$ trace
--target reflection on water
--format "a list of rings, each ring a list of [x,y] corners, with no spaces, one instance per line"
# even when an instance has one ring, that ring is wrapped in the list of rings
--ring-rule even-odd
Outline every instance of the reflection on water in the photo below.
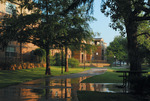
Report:
[[[91,91],[108,92],[122,92],[122,89],[118,89],[114,84],[108,84],[90,83],[79,83],[83,80],[87,78],[88,77],[79,77],[81,78],[56,79],[47,78],[45,79],[36,80],[28,82],[15,86],[8,87],[6,88],[0,89],[0,101],[78,101],[77,94],[77,90],[84,91]]]

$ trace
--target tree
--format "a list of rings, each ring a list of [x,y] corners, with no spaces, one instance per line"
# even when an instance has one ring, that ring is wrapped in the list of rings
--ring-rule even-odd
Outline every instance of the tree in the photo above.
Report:
[[[148,0],[105,0],[107,1],[103,3],[101,11],[107,16],[110,16],[112,20],[113,24],[112,22],[111,27],[117,30],[118,29],[123,32],[123,31],[127,34],[128,46],[128,54],[130,62],[130,70],[133,71],[141,71],[141,57],[138,55],[141,54],[138,46],[137,35],[138,37],[137,31],[138,33],[138,28],[139,24],[141,21],[150,20],[150,10],[149,5],[150,7]]]
[[[60,59],[61,54],[59,53],[57,53],[54,55],[56,62],[55,66],[56,65],[57,66],[61,66],[61,57]]]
[[[58,41],[62,43],[59,44],[62,44],[65,48],[65,72],[68,72],[69,71],[68,66],[68,48],[70,48],[70,46],[78,47],[79,46],[82,44],[82,41],[88,38],[88,39],[92,37],[93,33],[91,33],[90,28],[88,22],[91,21],[95,20],[96,19],[91,16],[86,14],[85,7],[80,7],[82,8],[78,8],[75,10],[73,10],[69,12],[65,15],[63,20],[61,22],[62,27],[61,27],[62,29],[60,30],[63,30],[61,36],[60,36]]]
[[[33,51],[33,53],[37,58],[37,62],[42,62],[42,64],[45,60],[44,61],[46,54],[46,53],[44,49],[38,48],[37,49]]]
[[[10,1],[8,0],[8,1],[17,5],[18,5],[18,9],[15,8],[11,6],[8,8],[11,10],[12,14],[6,14],[3,19],[2,17],[3,23],[2,30],[0,30],[1,36],[1,41],[3,45],[4,43],[5,47],[6,47],[10,41],[16,41],[20,43],[20,62],[22,62],[22,43],[28,42],[30,38],[30,36],[27,29],[30,27],[30,24],[36,22],[31,19],[29,19],[29,15],[27,15],[26,9],[27,11],[25,4],[27,3],[26,0],[10,0]],[[2,1],[5,2],[6,2],[6,0]],[[30,0],[27,1],[30,2]]]
[[[116,59],[120,61],[120,66],[121,64],[121,62],[124,61],[129,62],[126,60],[128,60],[128,56],[127,45],[127,39],[121,36],[118,36],[114,38],[114,39],[107,48],[107,52],[109,55],[109,52],[113,52],[114,56],[116,56]]]
[[[150,60],[149,56],[150,58],[150,37],[148,33],[150,33],[150,28],[149,23],[150,25],[149,21],[142,21],[139,26],[138,29],[138,34],[137,41],[138,39],[138,44],[140,48],[141,54],[142,52],[141,56],[143,59],[143,63],[145,58],[147,62],[150,63],[149,59]]]
[[[40,14],[39,19],[41,19],[38,26],[34,27],[32,31],[33,43],[46,50],[46,73],[44,74],[49,75],[51,74],[50,70],[49,57],[49,50],[53,48],[61,48],[64,46],[66,47],[66,51],[67,51],[68,45],[75,43],[75,44],[79,44],[83,38],[88,36],[90,34],[88,33],[87,35],[87,28],[83,26],[87,26],[86,20],[88,19],[89,21],[90,17],[86,19],[84,19],[81,17],[86,15],[84,14],[82,14],[80,9],[73,11],[67,13],[69,14],[62,15],[61,12],[65,9],[67,8],[70,3],[70,2],[62,0],[58,1],[48,0],[39,0],[35,3],[38,3],[34,6],[38,8],[43,12],[39,12]],[[66,70],[67,72],[67,68],[66,66]],[[54,6],[51,6],[52,5]],[[67,53],[66,54],[67,56]]]
[[[59,25],[58,21],[59,22],[61,18],[60,19],[60,15],[55,14],[61,11],[60,7],[61,8],[62,1],[43,0],[40,0],[36,1],[34,6],[38,8],[38,9],[43,12],[38,12],[39,14],[39,16],[38,16],[40,20],[39,25],[35,27],[32,29],[33,41],[32,40],[33,44],[34,44],[44,49],[45,49],[46,53],[46,70],[45,74],[47,75],[51,75],[50,64],[50,49],[54,48],[54,45],[58,42],[56,42],[58,34],[59,35],[58,31],[59,29]],[[51,6],[52,5],[54,6]]]
[[[110,63],[110,66],[111,68],[114,61],[114,55],[112,51],[111,50],[107,50],[107,53],[106,54],[108,63]]]

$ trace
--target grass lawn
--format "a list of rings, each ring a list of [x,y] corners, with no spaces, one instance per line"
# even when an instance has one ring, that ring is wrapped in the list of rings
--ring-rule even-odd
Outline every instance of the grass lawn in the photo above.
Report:
[[[79,91],[77,92],[79,101],[144,101],[144,99],[141,99],[141,96],[138,96],[129,94],[125,94],[111,93],[94,92],[92,92],[94,91]],[[97,75],[86,79],[81,82],[86,83],[122,83],[122,77],[117,77],[120,75],[122,75],[122,73],[117,73],[113,71],[122,70],[128,70],[130,69],[123,68],[119,68],[115,67],[111,68],[109,67],[105,67],[107,68],[107,72],[101,75]],[[150,75],[150,68],[146,67],[147,68],[143,67],[143,70],[148,71],[148,74],[145,75]]]
[[[0,70],[0,88],[9,86],[10,85],[21,83],[23,82],[32,80],[42,78],[49,77],[51,76],[46,76],[45,74],[45,70],[46,68],[41,67],[41,68],[25,69],[12,71],[6,70]],[[69,74],[72,73],[76,73],[81,72],[87,70],[88,70],[92,67],[88,67],[85,69],[82,68],[84,67],[80,67],[76,68],[69,68],[69,72],[65,73],[65,71],[63,75]],[[52,76],[61,75],[62,75],[61,72],[61,67],[59,66],[51,66],[51,70]]]
[[[144,100],[139,100],[138,97],[130,94],[125,94],[121,93],[123,94],[119,93],[104,93],[98,92],[84,91],[78,91],[77,93],[79,101],[142,101]]]
[[[94,76],[86,79],[81,82],[84,83],[122,83],[122,80],[124,80],[120,77],[118,76],[123,74],[121,73],[117,73],[113,71],[120,70],[128,70],[126,68],[120,69],[116,68],[104,67],[107,68],[107,72],[103,74]]]
[[[111,67],[104,67],[107,68],[107,72],[101,75],[97,75],[86,79],[81,82],[84,83],[122,83],[123,81],[122,82],[123,78],[121,77],[118,76],[120,75],[124,75],[121,73],[117,73],[113,71],[117,71],[122,70],[120,71],[126,70],[130,70],[126,68],[119,68],[115,67],[109,68]],[[143,71],[148,71],[148,74],[143,74],[147,76],[148,75],[150,75],[150,67],[146,67],[144,66],[142,67]]]

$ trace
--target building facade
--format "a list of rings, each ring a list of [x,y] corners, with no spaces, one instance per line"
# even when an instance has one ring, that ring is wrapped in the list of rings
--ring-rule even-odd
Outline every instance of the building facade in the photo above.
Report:
[[[73,56],[74,58],[79,60],[80,63],[90,62],[97,63],[98,62],[99,63],[103,62],[102,63],[104,62],[105,64],[106,60],[106,56],[105,56],[107,45],[102,38],[94,38],[93,41],[89,42],[91,44],[96,46],[96,50],[93,52],[90,53],[92,54],[89,54],[85,51],[80,50],[82,51],[75,51],[73,52]]]

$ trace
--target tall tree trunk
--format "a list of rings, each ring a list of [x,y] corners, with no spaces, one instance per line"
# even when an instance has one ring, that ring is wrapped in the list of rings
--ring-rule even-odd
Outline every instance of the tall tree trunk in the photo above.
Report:
[[[63,74],[63,47],[62,45],[62,49],[61,60],[61,66],[62,64],[61,70],[61,74]]]
[[[130,71],[141,71],[141,59],[139,50],[138,46],[137,37],[137,28],[138,24],[134,22],[130,22],[126,27],[127,34],[128,44],[128,53],[130,64]]]
[[[47,46],[46,49],[46,70],[45,75],[51,75],[50,64],[50,57],[49,46]]]
[[[21,64],[23,60],[22,57],[23,57],[22,54],[22,42],[20,42],[20,62]]]
[[[65,46],[65,72],[68,72],[69,71],[68,64],[68,48],[69,47]]]
[[[47,41],[46,48],[46,70],[45,75],[51,75],[50,64],[50,58],[49,45]],[[45,4],[46,2],[46,24],[50,23],[49,22],[48,11],[48,0],[46,0]],[[47,38],[48,38],[48,37],[47,36]]]

